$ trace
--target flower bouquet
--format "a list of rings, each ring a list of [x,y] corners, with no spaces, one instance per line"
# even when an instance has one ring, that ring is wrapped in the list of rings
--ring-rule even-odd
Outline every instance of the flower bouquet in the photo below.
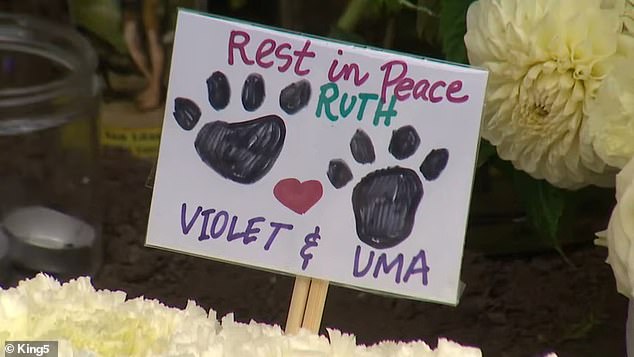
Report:
[[[315,335],[305,330],[293,335],[285,335],[280,327],[253,322],[248,324],[235,322],[232,313],[218,320],[214,310],[207,312],[190,300],[184,310],[166,307],[158,301],[141,298],[126,300],[126,293],[119,291],[95,290],[86,276],[63,284],[44,274],[39,274],[33,279],[21,281],[17,287],[0,291],[0,344],[9,341],[58,341],[59,356],[251,356],[377,356],[479,357],[483,355],[478,348],[463,346],[441,338],[434,350],[421,341],[407,343],[386,341],[373,346],[356,345],[355,337],[329,328],[328,337]]]
[[[618,291],[631,299],[634,295],[632,240],[634,236],[634,93],[634,74],[631,70],[634,59],[634,4],[629,0],[547,0],[527,1],[478,0],[468,7],[464,40],[469,64],[486,67],[490,71],[481,136],[494,146],[498,157],[511,163],[514,168],[533,176],[533,186],[540,185],[541,196],[529,199],[529,212],[538,227],[557,242],[559,220],[563,211],[565,195],[551,194],[562,189],[573,190],[590,185],[609,187],[616,185],[617,204],[612,213],[607,231],[599,233],[598,243],[609,247],[608,262],[614,271]],[[634,321],[631,317],[633,308],[631,303],[627,335],[629,356],[634,354]]]

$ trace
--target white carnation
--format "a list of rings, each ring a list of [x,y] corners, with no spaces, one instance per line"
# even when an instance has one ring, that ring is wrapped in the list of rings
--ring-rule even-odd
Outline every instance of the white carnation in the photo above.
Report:
[[[0,291],[0,345],[7,340],[59,340],[59,355],[63,357],[129,356],[166,357],[186,356],[197,357],[268,357],[287,356],[310,357],[381,357],[385,356],[404,357],[482,357],[481,351],[473,347],[467,347],[442,339],[438,340],[438,348],[432,349],[423,342],[383,342],[373,346],[357,345],[354,335],[343,334],[336,330],[328,330],[328,337],[310,333],[303,329],[293,335],[285,335],[280,327],[253,322],[247,324],[236,322],[231,313],[218,322],[214,311],[207,312],[190,300],[184,310],[165,307],[159,301],[140,298],[126,300],[125,293],[94,289],[87,278],[79,278],[63,285],[42,273],[34,278],[20,283],[18,287]]]

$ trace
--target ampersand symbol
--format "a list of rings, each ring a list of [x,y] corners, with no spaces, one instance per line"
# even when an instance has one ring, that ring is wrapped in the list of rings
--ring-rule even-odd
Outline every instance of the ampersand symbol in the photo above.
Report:
[[[319,226],[316,226],[314,232],[310,233],[306,236],[304,240],[305,244],[300,251],[300,255],[303,260],[302,266],[302,270],[306,269],[310,261],[313,257],[313,253],[307,253],[307,250],[312,248],[318,246],[318,242],[317,241],[321,239]]]

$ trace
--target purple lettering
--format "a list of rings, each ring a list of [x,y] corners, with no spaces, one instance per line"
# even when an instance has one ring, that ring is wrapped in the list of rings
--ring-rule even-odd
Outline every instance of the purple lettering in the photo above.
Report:
[[[246,245],[258,239],[257,238],[257,237],[252,234],[256,234],[260,232],[260,228],[256,228],[253,226],[257,223],[265,221],[265,217],[256,217],[248,220],[248,223],[244,233],[243,243]],[[266,246],[265,249],[266,251]]]
[[[418,254],[414,257],[413,257],[411,262],[403,278],[403,282],[408,282],[411,276],[415,274],[421,274],[422,282],[422,286],[427,286],[428,282],[428,273],[430,269],[427,265],[425,251],[421,249]],[[421,266],[417,266],[418,263]]]
[[[192,217],[188,223],[186,221],[186,216],[187,204],[183,203],[181,207],[181,228],[184,235],[187,235],[193,227],[196,221],[202,210],[202,206],[198,206]]]
[[[211,238],[216,239],[220,237],[224,232],[226,228],[228,221],[229,214],[225,211],[219,211],[215,216],[212,222],[211,229],[210,227],[210,232]],[[219,230],[216,230],[220,217],[223,217],[223,221],[222,226]]]
[[[204,217],[200,235],[199,234],[198,240],[200,241],[209,239],[211,237],[206,233],[207,231],[207,227],[210,215],[215,212],[215,209],[209,209],[202,211],[201,214]]]
[[[293,225],[274,222],[271,222],[270,225],[274,229],[263,248],[267,251],[268,251],[273,243],[279,232],[282,229],[292,230],[293,229]]]
[[[382,253],[378,258],[373,274],[374,278],[378,277],[381,270],[386,274],[387,274],[396,266],[395,282],[400,283],[404,257],[400,252],[395,259],[388,264],[387,261],[387,253]]]
[[[237,216],[233,216],[230,224],[229,229],[227,236],[227,241],[229,241],[229,242],[234,240],[243,238],[244,234],[243,232],[234,233],[236,224],[238,219],[238,217]]]
[[[373,263],[375,253],[373,252],[375,251],[370,251],[370,252],[367,263],[365,267],[363,270],[359,270],[359,263],[361,252],[361,248],[358,244],[355,250],[355,253],[353,271],[353,276],[358,278],[361,277],[365,276],[369,271]]]

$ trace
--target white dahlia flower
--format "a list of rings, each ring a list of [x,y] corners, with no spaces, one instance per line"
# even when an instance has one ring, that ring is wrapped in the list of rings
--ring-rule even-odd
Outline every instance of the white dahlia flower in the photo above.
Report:
[[[582,128],[581,136],[584,150],[590,151],[598,156],[602,161],[611,166],[621,168],[634,156],[634,58],[619,60],[612,74],[607,77],[599,89],[596,100],[588,109],[587,125]]]
[[[632,159],[616,177],[616,195],[617,203],[611,215],[609,222],[607,231],[602,233],[607,240],[608,252],[608,257],[607,261],[612,268],[615,278],[618,291],[629,298],[634,300],[634,159]]]
[[[597,233],[598,237],[597,244],[608,246],[608,255],[607,262],[611,266],[616,282],[617,291],[629,298],[628,314],[626,328],[626,344],[628,356],[634,357],[634,158],[632,158],[616,177],[616,197],[617,201],[610,218],[607,231]]]
[[[511,161],[513,165],[539,179],[546,179],[555,186],[574,189],[589,184],[604,186],[612,185],[616,169],[605,163],[597,153],[586,147],[589,140],[580,136],[587,131],[587,111],[604,79],[612,70],[616,54],[623,37],[623,0],[613,0],[607,5],[598,0],[480,0],[473,3],[468,10],[465,43],[471,64],[484,67],[490,71],[483,121],[482,136],[496,146],[500,157]]]

